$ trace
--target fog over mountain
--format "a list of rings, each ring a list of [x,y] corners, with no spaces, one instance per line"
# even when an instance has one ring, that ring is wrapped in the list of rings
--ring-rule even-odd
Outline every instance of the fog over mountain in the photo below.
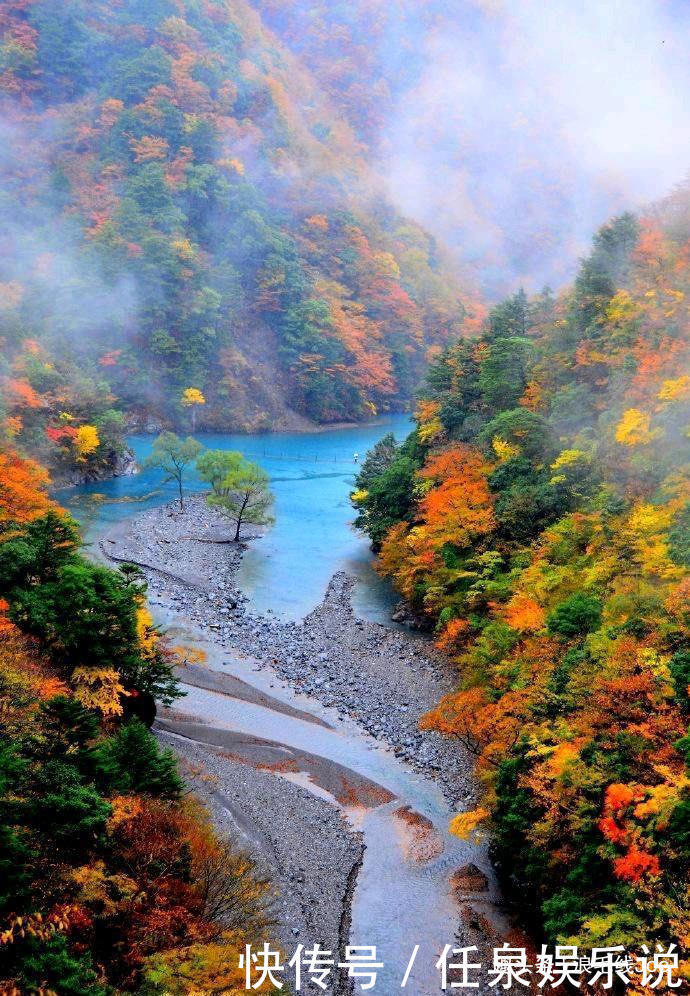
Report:
[[[379,141],[380,161],[395,201],[478,267],[483,286],[491,293],[501,292],[522,283],[531,288],[568,281],[592,233],[610,215],[658,197],[683,178],[687,169],[687,140],[690,112],[687,101],[689,70],[685,45],[690,10],[686,4],[653,0],[600,2],[568,0],[550,2],[475,0],[456,5],[419,37],[423,61],[416,83],[401,93]]]

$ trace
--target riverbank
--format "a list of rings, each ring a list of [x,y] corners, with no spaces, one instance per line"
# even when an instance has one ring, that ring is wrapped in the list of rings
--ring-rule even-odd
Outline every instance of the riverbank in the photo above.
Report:
[[[74,468],[70,471],[62,469],[51,469],[51,482],[53,491],[59,491],[87,484],[91,484],[108,481],[122,477],[131,477],[137,474],[139,470],[134,454],[128,446],[124,446],[121,450],[111,450],[100,467],[93,469],[80,469]]]
[[[413,768],[438,782],[451,803],[465,808],[473,802],[472,760],[455,744],[433,731],[419,732],[419,718],[453,688],[455,674],[450,666],[425,637],[356,618],[350,601],[355,580],[340,572],[333,577],[321,604],[301,622],[289,622],[248,612],[246,599],[236,587],[235,579],[246,544],[261,537],[261,530],[251,526],[240,544],[231,543],[229,523],[198,495],[187,499],[183,513],[175,503],[149,510],[110,531],[99,543],[103,555],[116,561],[129,560],[147,571],[151,604],[183,611],[193,624],[214,637],[221,647],[239,649],[256,657],[261,668],[270,668],[299,691],[355,721]]]
[[[230,737],[187,710],[190,689],[199,688],[279,709],[281,704],[259,693],[252,686],[232,676],[215,672],[210,666],[208,649],[201,664],[189,661],[177,668],[177,677],[188,694],[176,708],[161,710],[155,727],[159,739],[178,754],[183,779],[206,804],[218,831],[231,837],[255,859],[260,873],[270,879],[274,890],[271,911],[278,940],[287,952],[305,937],[333,951],[344,947],[343,924],[349,920],[352,885],[363,856],[361,835],[353,831],[337,809],[302,786],[281,777],[281,758],[267,753],[257,757],[258,738]],[[195,610],[192,614],[213,639],[224,617],[239,610],[242,598],[232,585],[245,545],[232,542],[230,524],[196,496],[187,501],[183,512],[176,503],[152,509],[120,524],[99,540],[98,551],[106,560],[134,562],[144,570],[149,586],[149,602],[158,621],[172,622],[175,612],[203,601],[205,611]]]
[[[346,943],[377,943],[400,959],[413,941],[436,955],[413,972],[407,991],[424,996],[437,988],[434,963],[444,942],[487,945],[501,919],[500,903],[485,845],[464,844],[446,832],[451,811],[472,805],[471,760],[436,734],[417,731],[418,718],[452,685],[452,675],[425,638],[357,619],[350,604],[353,581],[342,573],[335,575],[321,604],[299,624],[251,614],[235,579],[246,544],[234,544],[230,525],[200,497],[192,497],[182,513],[174,503],[149,510],[116,526],[99,540],[97,551],[109,560],[137,562],[146,573],[153,616],[189,651],[177,674],[187,695],[171,710],[161,710],[155,727],[160,738],[178,753],[187,782],[206,800],[217,826],[250,851],[276,886],[277,937],[287,951],[301,941],[342,952]],[[383,990],[401,985],[393,964]],[[332,992],[346,992],[342,978]]]

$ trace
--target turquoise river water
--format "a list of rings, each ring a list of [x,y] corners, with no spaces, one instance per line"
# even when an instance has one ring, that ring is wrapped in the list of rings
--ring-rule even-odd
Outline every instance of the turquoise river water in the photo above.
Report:
[[[262,613],[270,611],[285,619],[299,620],[320,602],[332,574],[343,569],[360,579],[353,599],[356,612],[365,619],[387,623],[395,597],[393,591],[373,571],[367,541],[350,526],[355,515],[348,499],[357,470],[366,453],[385,433],[392,431],[400,441],[413,427],[408,415],[392,415],[352,428],[341,428],[312,433],[234,434],[197,434],[197,438],[208,448],[240,450],[246,457],[260,463],[269,474],[275,498],[275,525],[259,540],[253,543],[243,558],[238,581],[254,609]],[[112,524],[176,497],[176,484],[164,483],[161,471],[146,470],[130,477],[123,477],[60,491],[59,499],[82,524],[87,542]],[[153,436],[132,436],[128,441],[139,463],[150,453]],[[188,494],[206,488],[190,468],[185,482]]]
[[[325,773],[333,764],[363,776],[393,794],[391,802],[340,806],[344,816],[363,837],[364,854],[352,902],[350,944],[374,945],[381,962],[375,991],[387,996],[401,990],[401,979],[409,996],[429,996],[440,991],[435,964],[445,945],[455,939],[462,905],[451,886],[452,871],[470,862],[477,864],[493,882],[490,891],[471,897],[472,907],[502,930],[504,924],[485,843],[463,842],[447,831],[452,812],[436,781],[412,769],[353,720],[296,691],[268,670],[257,670],[254,659],[219,646],[188,619],[184,607],[164,610],[157,606],[155,619],[180,643],[206,649],[208,667],[223,676],[230,674],[267,696],[262,704],[183,683],[185,696],[178,721],[194,720],[214,738],[227,732],[260,737],[280,751],[294,767],[277,773],[337,805],[302,762],[305,752],[317,757]],[[389,430],[401,438],[409,431],[409,419],[398,416],[354,428],[311,434],[278,434],[263,436],[211,435],[198,437],[209,447],[238,449],[267,468],[275,495],[276,525],[247,549],[238,581],[255,609],[297,620],[320,602],[332,573],[343,568],[360,578],[354,605],[360,616],[387,623],[394,595],[371,570],[368,543],[350,527],[354,515],[349,500],[358,464],[372,445]],[[83,523],[87,539],[93,540],[112,523],[175,497],[174,485],[163,485],[161,473],[149,472],[63,492],[59,497]],[[411,832],[400,813],[415,813],[433,845],[425,856],[416,859],[410,848]],[[150,450],[152,438],[136,437],[129,441],[140,461]],[[302,713],[297,717],[271,705],[277,701]],[[198,490],[202,484],[190,474],[187,490]],[[419,958],[408,964],[411,952],[419,950]],[[246,832],[238,822],[236,831],[240,839]],[[175,721],[175,709],[162,720]],[[324,721],[316,725],[306,713]]]

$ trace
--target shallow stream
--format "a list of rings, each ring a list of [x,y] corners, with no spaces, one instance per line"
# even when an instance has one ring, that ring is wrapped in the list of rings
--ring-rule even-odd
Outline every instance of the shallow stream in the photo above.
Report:
[[[463,902],[495,922],[501,919],[493,883],[488,891],[464,897],[453,890],[450,876],[461,866],[473,861],[492,879],[485,848],[453,838],[446,829],[452,814],[436,782],[417,774],[354,723],[293,690],[249,658],[222,650],[196,629],[189,619],[165,606],[164,601],[153,608],[158,622],[170,629],[175,641],[204,646],[211,670],[234,676],[271,699],[277,708],[192,685],[185,685],[186,696],[178,708],[160,717],[163,727],[173,734],[199,737],[199,742],[220,744],[234,734],[251,738],[284,756],[289,770],[284,775],[340,807],[355,829],[362,831],[366,847],[354,894],[350,944],[375,946],[382,965],[374,991],[388,996],[400,990],[410,956],[420,945],[404,991],[415,996],[431,996],[441,990],[435,964],[445,944],[454,944]],[[348,498],[357,469],[367,449],[388,430],[403,438],[411,423],[402,415],[359,427],[312,434],[280,434],[256,436],[208,435],[198,437],[207,447],[239,450],[267,468],[275,496],[276,525],[246,551],[237,580],[250,601],[250,610],[300,620],[321,601],[331,576],[342,569],[359,578],[353,605],[358,616],[388,624],[394,593],[372,572],[367,542],[350,528],[353,514]],[[175,496],[174,485],[161,483],[161,473],[150,471],[64,492],[59,497],[83,523],[87,539],[93,540],[110,526]],[[151,437],[135,437],[129,440],[139,461],[150,451]],[[349,798],[339,798],[334,785],[352,784]],[[199,490],[200,482],[190,473],[187,490]],[[365,782],[374,783],[374,792],[357,789]]]
[[[446,944],[455,945],[462,907],[468,904],[500,932],[506,927],[485,845],[460,841],[446,830],[452,813],[437,784],[412,770],[350,720],[341,720],[337,712],[301,695],[244,655],[224,652],[204,638],[182,614],[164,613],[162,620],[176,640],[202,647],[207,653],[207,666],[226,675],[232,674],[270,698],[275,707],[251,703],[204,688],[186,686],[187,696],[180,702],[180,723],[172,710],[169,722],[162,718],[163,728],[241,754],[242,750],[233,739],[224,740],[224,735],[243,734],[269,745],[273,756],[286,765],[282,777],[295,781],[341,808],[353,828],[363,833],[365,851],[354,894],[350,944],[374,946],[381,963],[374,992],[389,996],[401,990],[416,996],[432,996],[440,991],[440,975],[435,963]],[[471,862],[485,873],[490,886],[485,892],[464,894],[453,889],[452,873]],[[419,947],[404,990],[400,987],[415,946]],[[278,710],[282,707],[312,716],[317,722]],[[204,721],[202,733],[191,721],[194,716]]]

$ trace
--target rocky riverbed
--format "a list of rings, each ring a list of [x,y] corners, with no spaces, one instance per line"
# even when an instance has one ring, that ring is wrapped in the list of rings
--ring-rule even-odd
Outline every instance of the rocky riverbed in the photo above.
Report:
[[[500,904],[485,849],[476,850],[481,869],[466,860],[476,853],[448,841],[445,811],[472,805],[471,759],[437,734],[418,731],[419,717],[452,687],[453,673],[424,637],[357,619],[350,604],[354,579],[336,573],[321,604],[298,624],[252,613],[236,584],[237,569],[247,542],[261,542],[259,534],[235,545],[230,524],[198,495],[187,500],[183,512],[175,503],[154,509],[118,525],[99,540],[98,550],[107,560],[135,562],[145,571],[154,617],[177,632],[193,632],[210,655],[206,661],[195,660],[193,647],[177,674],[188,697],[158,715],[157,735],[178,753],[187,782],[206,800],[217,826],[247,848],[275,883],[277,936],[286,951],[302,940],[342,952],[347,941],[357,878],[370,902],[382,893],[372,876],[372,862],[383,862],[393,834],[406,857],[392,880],[404,898],[420,895],[420,911],[410,911],[410,923],[424,925],[425,910],[441,908],[451,931],[447,941],[485,944]],[[367,731],[380,776],[384,773],[374,751],[387,747],[386,777],[394,791],[382,788],[357,744],[341,765],[331,751],[334,736],[346,745],[355,730]],[[435,825],[402,803],[410,792],[437,814]],[[389,925],[390,944],[396,943],[397,911]],[[360,873],[366,839],[370,861]],[[349,991],[340,978],[332,992]],[[439,785],[435,803],[429,782]],[[429,983],[419,980],[420,994]]]
[[[272,932],[285,952],[292,952],[300,942],[343,953],[347,941],[352,892],[361,860],[363,847],[360,835],[350,829],[338,810],[303,787],[276,776],[269,766],[266,771],[238,758],[242,755],[192,739],[173,713],[158,730],[159,739],[180,756],[180,769],[186,781],[206,804],[218,832],[229,837],[255,859],[259,872],[272,882],[268,913],[275,922]]]
[[[109,559],[135,561],[147,571],[150,601],[185,610],[186,615],[224,647],[243,649],[299,690],[351,718],[417,770],[438,781],[451,802],[466,806],[473,800],[472,763],[460,748],[437,733],[418,730],[419,718],[453,688],[454,673],[424,636],[357,619],[350,603],[355,580],[340,572],[333,577],[322,603],[301,622],[285,622],[270,616],[256,616],[247,610],[247,599],[236,588],[235,577],[246,542],[261,541],[255,534],[238,545],[227,541],[233,533],[226,520],[197,495],[187,500],[183,513],[175,503],[148,512],[117,527],[99,545]]]

